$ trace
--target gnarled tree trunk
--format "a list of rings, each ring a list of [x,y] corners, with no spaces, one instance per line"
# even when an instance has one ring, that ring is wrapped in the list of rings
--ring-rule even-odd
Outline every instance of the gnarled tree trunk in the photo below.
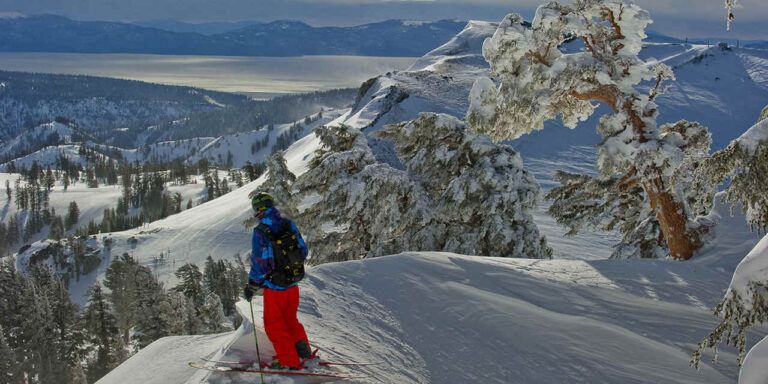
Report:
[[[650,200],[650,204],[655,213],[664,237],[672,257],[676,259],[689,260],[693,255],[694,251],[702,245],[697,230],[688,228],[688,221],[684,206],[679,202],[668,192],[663,188],[663,181],[659,178],[655,178],[643,184],[643,187]]]

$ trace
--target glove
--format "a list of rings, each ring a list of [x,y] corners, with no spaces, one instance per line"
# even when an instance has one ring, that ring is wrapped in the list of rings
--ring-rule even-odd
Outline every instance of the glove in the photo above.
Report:
[[[261,295],[262,288],[256,285],[251,282],[249,282],[245,287],[243,292],[244,296],[247,301],[251,301],[253,296],[256,295]]]

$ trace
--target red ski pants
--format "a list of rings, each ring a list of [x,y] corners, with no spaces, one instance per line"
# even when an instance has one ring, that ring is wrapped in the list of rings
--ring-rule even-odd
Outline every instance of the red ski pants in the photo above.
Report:
[[[280,364],[287,367],[297,367],[301,364],[295,345],[299,341],[304,340],[310,345],[304,328],[297,318],[297,311],[299,303],[299,288],[298,286],[282,291],[269,289],[265,289],[263,293],[264,313],[264,322],[266,334],[274,346]]]

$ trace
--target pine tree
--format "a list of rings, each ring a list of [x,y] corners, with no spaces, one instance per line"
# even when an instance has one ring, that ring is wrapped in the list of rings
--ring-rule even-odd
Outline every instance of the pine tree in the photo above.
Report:
[[[315,132],[322,144],[305,173],[295,182],[297,202],[319,193],[316,203],[307,208],[296,218],[313,252],[313,262],[337,261],[384,255],[407,251],[447,251],[471,254],[543,258],[549,256],[551,251],[533,222],[530,212],[539,201],[539,187],[532,175],[522,169],[520,156],[509,147],[493,143],[485,137],[468,132],[460,121],[447,115],[424,114],[416,120],[386,127],[375,135],[394,141],[397,158],[407,169],[401,170],[376,161],[363,133],[348,127],[318,127]],[[336,228],[326,233],[317,223],[332,223]]]
[[[645,35],[644,29],[651,21],[648,13],[634,4],[615,0],[577,1],[572,7],[553,2],[538,7],[532,27],[528,28],[519,13],[508,15],[501,23],[494,36],[485,43],[483,52],[491,67],[491,73],[500,83],[498,87],[488,78],[478,80],[472,88],[467,120],[472,129],[498,140],[512,139],[544,127],[544,122],[559,116],[565,126],[572,128],[592,114],[596,108],[595,101],[608,105],[615,112],[601,117],[597,129],[604,139],[599,145],[597,167],[603,179],[620,176],[619,188],[630,188],[639,185],[643,190],[643,204],[648,204],[654,213],[672,258],[689,259],[702,244],[701,230],[692,220],[695,215],[686,204],[687,196],[675,188],[672,175],[682,166],[687,153],[679,137],[686,139],[700,134],[700,126],[680,122],[680,127],[692,129],[665,136],[656,123],[658,109],[654,99],[664,91],[663,81],[674,78],[671,68],[663,64],[649,67],[638,56]],[[573,53],[561,51],[562,44],[571,39],[581,39],[585,48]],[[642,92],[635,87],[643,79],[654,81],[649,93]],[[695,196],[697,202],[705,197]]]
[[[98,182],[95,175],[95,171],[93,167],[90,167],[86,168],[86,179],[87,187],[90,188],[98,188]]]
[[[201,316],[203,320],[203,323],[208,333],[218,333],[226,330],[227,329],[224,324],[227,322],[219,296],[215,293],[211,292],[205,298],[201,311]]]
[[[275,204],[279,207],[280,211],[288,217],[293,217],[296,213],[295,203],[292,197],[293,196],[292,185],[296,181],[296,177],[288,168],[285,160],[283,151],[277,151],[267,160],[267,176],[265,181],[256,189],[249,194],[249,198],[253,198],[257,194],[261,192],[266,192],[272,195],[275,200]],[[252,217],[246,220],[244,224],[247,227],[253,227],[258,223],[258,219]]]
[[[548,258],[552,252],[534,222],[531,213],[538,205],[540,198],[540,188],[533,175],[522,169],[522,160],[519,154],[508,146],[494,143],[486,137],[467,131],[464,124],[453,116],[425,113],[416,120],[386,127],[374,135],[393,140],[398,158],[406,165],[408,178],[421,184],[421,190],[425,191],[435,209],[419,209],[400,207],[411,215],[416,211],[415,220],[405,220],[402,224],[392,223],[394,227],[416,235],[402,250],[437,250],[467,254],[515,257]],[[433,210],[432,222],[425,226],[418,217],[429,217],[420,211]],[[443,235],[445,239],[426,248],[421,248]]]
[[[53,173],[49,165],[46,170],[45,177],[45,186],[47,191],[49,191],[54,187],[55,183],[55,179],[53,175]]]
[[[724,190],[724,201],[732,204],[732,210],[739,204],[745,213],[749,224],[764,235],[762,239],[749,254],[745,256],[734,273],[731,284],[722,300],[713,310],[715,315],[722,317],[722,321],[718,325],[708,336],[701,341],[690,362],[698,368],[702,352],[707,348],[717,349],[718,344],[724,340],[739,350],[739,364],[747,352],[747,331],[755,326],[768,320],[768,294],[766,290],[768,283],[768,273],[765,266],[768,261],[768,234],[768,192],[768,187],[765,182],[765,176],[768,172],[768,119],[762,113],[758,122],[738,138],[734,140],[724,149],[715,153],[696,169],[696,181],[710,190],[724,181],[728,181]]]
[[[76,202],[72,201],[69,205],[67,214],[64,221],[65,222],[65,226],[67,230],[71,229],[75,225],[76,225],[79,219],[79,215],[80,213],[79,208]]]
[[[170,324],[167,316],[170,306],[168,302],[167,296],[161,285],[148,267],[142,266],[138,266],[136,270],[135,292],[135,299],[132,305],[133,318],[135,319],[136,338],[139,348],[144,348],[152,342],[162,337],[169,335]]]
[[[18,364],[14,351],[8,343],[6,339],[2,323],[0,325],[0,382],[7,383],[14,383],[21,382],[22,378],[18,369],[17,370]]]
[[[134,325],[134,316],[133,303],[135,302],[138,291],[136,282],[141,266],[130,256],[126,252],[123,255],[113,260],[107,269],[105,275],[104,284],[110,291],[109,298],[114,310],[117,321],[118,327],[122,334],[122,341],[126,346],[130,341],[130,330]]]
[[[198,307],[202,305],[205,298],[203,290],[202,279],[203,275],[200,271],[198,266],[194,264],[188,263],[179,268],[175,273],[180,282],[173,290],[181,292],[190,299],[195,306]]]
[[[26,377],[36,377],[40,383],[54,383],[70,381],[71,368],[81,357],[82,341],[75,326],[77,306],[72,303],[64,282],[56,276],[47,264],[36,264],[29,267],[27,274],[14,272],[4,267],[4,284],[12,290],[12,294],[2,296],[7,299],[14,298],[6,302],[12,312],[2,312],[7,314],[16,313],[11,319],[3,320],[12,324],[15,336],[7,342],[26,358],[17,367]]]
[[[89,299],[82,316],[83,326],[88,342],[96,348],[96,353],[89,361],[87,367],[87,377],[90,382],[94,382],[116,367],[119,362],[116,358],[116,351],[117,339],[120,337],[116,319],[106,295],[103,291],[99,282],[96,282],[88,291]]]
[[[765,176],[768,172],[768,119],[762,117],[757,123],[741,136],[733,141],[724,149],[715,153],[710,157],[701,162],[695,171],[695,180],[698,187],[712,192],[715,187],[726,181],[724,201],[732,204],[733,210],[738,204],[747,215],[747,220],[752,227],[764,232],[768,231],[768,186],[765,182]],[[709,201],[703,199],[698,205],[706,206]]]
[[[48,237],[53,240],[57,241],[61,240],[64,236],[64,225],[61,216],[56,215],[51,219],[49,236]]]

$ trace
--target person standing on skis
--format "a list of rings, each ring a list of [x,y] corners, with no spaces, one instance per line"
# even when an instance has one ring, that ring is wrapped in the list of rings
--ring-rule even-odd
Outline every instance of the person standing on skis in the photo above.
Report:
[[[301,369],[303,361],[312,357],[308,339],[304,328],[297,318],[297,312],[299,301],[299,289],[297,285],[304,275],[304,262],[308,253],[308,249],[297,227],[291,220],[282,217],[274,204],[273,196],[262,192],[252,198],[252,207],[259,222],[253,232],[251,261],[252,267],[249,274],[249,281],[244,290],[245,297],[249,302],[256,293],[263,292],[264,325],[267,336],[274,346],[277,356],[272,365],[276,369]]]

